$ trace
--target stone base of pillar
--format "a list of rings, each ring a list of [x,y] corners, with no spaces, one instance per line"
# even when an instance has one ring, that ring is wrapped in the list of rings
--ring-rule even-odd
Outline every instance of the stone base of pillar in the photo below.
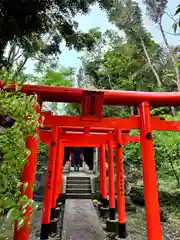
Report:
[[[108,208],[109,206],[109,200],[106,198],[102,198],[102,200],[101,201],[104,208]]]
[[[51,208],[51,219],[57,218],[56,217],[56,208]]]
[[[42,224],[41,227],[40,240],[48,240],[48,239],[50,232],[50,224]]]
[[[106,207],[100,207],[99,211],[100,215],[100,217],[105,218],[103,219],[107,219],[109,216],[109,208],[108,207],[104,208]]]
[[[52,219],[50,223],[50,235],[53,236],[57,235],[58,231],[57,225],[58,221],[58,219],[56,218],[54,219]]]
[[[110,220],[115,220],[116,218],[116,209],[114,208],[109,208],[109,216]]]
[[[113,220],[107,219],[106,228],[107,232],[113,232],[118,234],[118,223],[117,219]]]
[[[125,239],[128,235],[126,227],[126,223],[122,224],[118,223],[118,235],[116,239],[116,240]]]

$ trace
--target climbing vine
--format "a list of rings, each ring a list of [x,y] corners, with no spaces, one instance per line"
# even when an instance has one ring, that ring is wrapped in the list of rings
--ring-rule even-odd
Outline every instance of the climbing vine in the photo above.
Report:
[[[0,93],[0,114],[1,118],[8,116],[12,121],[13,119],[11,126],[0,124],[0,131],[0,217],[5,219],[13,226],[14,222],[17,221],[17,227],[21,228],[26,220],[23,216],[26,210],[26,206],[32,206],[33,211],[36,206],[31,199],[30,199],[19,190],[21,186],[24,192],[29,185],[26,182],[22,187],[22,183],[20,181],[20,174],[26,162],[30,152],[26,147],[26,137],[32,135],[30,136],[38,137],[35,130],[38,125],[39,114],[36,113],[35,108],[37,103],[36,96],[27,96],[19,91],[17,90],[13,92],[7,92],[6,89],[2,89]],[[1,233],[0,236],[2,240],[2,238]]]

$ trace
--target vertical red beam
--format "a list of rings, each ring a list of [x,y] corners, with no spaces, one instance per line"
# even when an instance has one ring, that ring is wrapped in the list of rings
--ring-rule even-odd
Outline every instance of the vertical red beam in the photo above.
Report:
[[[53,185],[53,191],[51,209],[51,227],[50,232],[54,234],[57,234],[58,232],[57,225],[59,214],[60,209],[57,206],[57,198],[59,193],[60,187],[60,186],[62,183],[62,177],[63,161],[64,149],[62,143],[63,142],[59,139],[58,138],[57,152],[55,166],[55,173]]]
[[[31,152],[27,159],[27,161],[23,169],[21,176],[21,179],[22,187],[24,183],[28,183],[28,185],[25,191],[23,191],[23,187],[21,188],[21,192],[26,195],[29,199],[33,199],[33,188],[35,180],[36,169],[37,161],[38,141],[38,139],[36,139],[32,136],[28,136],[26,140],[26,146],[30,151]],[[17,225],[15,225],[14,234],[14,240],[28,240],[30,233],[30,223],[32,211],[31,207],[27,207],[25,214],[24,212],[24,217],[26,217],[26,220],[23,226],[23,227],[18,230],[17,229]],[[42,105],[42,101],[41,101],[38,96],[37,103],[39,103],[35,106],[32,106],[32,108],[35,108],[37,113],[41,112]],[[36,130],[36,133],[39,134],[39,126]],[[41,119],[39,119],[40,123]]]
[[[49,150],[48,163],[46,178],[45,190],[44,195],[44,204],[42,214],[42,219],[41,234],[40,239],[47,239],[49,234],[51,230],[50,222],[51,210],[52,198],[53,190],[53,186],[55,170],[55,166],[57,150],[57,145],[59,129],[56,125],[55,127],[52,128],[52,137],[51,146]]]
[[[33,192],[32,190],[34,185],[36,170],[36,158],[38,147],[38,140],[37,140],[31,136],[28,136],[26,140],[26,146],[31,152],[31,153],[28,158],[27,162],[24,167],[21,177],[21,182],[24,183],[28,183],[28,185],[26,190],[24,193],[29,199],[33,199]],[[18,230],[15,227],[14,236],[14,240],[28,240],[30,232],[30,226],[31,212],[31,208],[27,206],[25,216],[27,219],[25,222],[24,226]]]
[[[116,181],[117,187],[116,185],[117,190],[117,194],[118,212],[118,219],[119,233],[119,237],[121,238],[125,238],[127,237],[126,222],[125,203],[124,183],[124,177],[123,158],[123,153],[122,142],[122,138],[120,129],[117,129],[116,132],[117,141],[116,146]]]
[[[143,177],[144,187],[144,194],[146,213],[147,230],[148,240],[161,240],[162,238],[160,219],[160,213],[158,199],[158,193],[156,179],[156,170],[154,158],[153,140],[152,133],[151,124],[150,107],[148,102],[144,102],[140,105],[139,109],[141,126],[140,131],[141,156],[142,158]]]
[[[101,172],[100,170],[102,185],[102,194],[101,192],[102,196],[103,204],[106,205],[107,200],[107,196],[106,181],[106,166],[105,151],[105,146],[106,145],[102,144],[100,146],[100,164]],[[104,207],[106,207],[105,205]]]
[[[99,151],[99,179],[100,183],[99,181],[100,185],[99,188],[100,186],[100,195],[102,199],[102,168],[101,159],[100,152],[100,148],[98,149]]]
[[[114,178],[114,162],[113,149],[113,145],[112,141],[109,141],[108,144],[108,172],[109,188],[109,214],[110,220],[115,220],[115,212],[116,214],[115,207],[115,195]]]
[[[58,177],[57,182],[58,183],[56,191],[57,197],[62,193],[63,176],[63,170],[64,154],[64,145],[62,141],[61,140],[59,148],[60,166],[59,173]]]
[[[53,191],[52,204],[52,208],[55,209],[56,207],[56,201],[60,192],[61,192],[62,178],[63,162],[64,156],[63,158],[64,154],[64,149],[63,145],[62,140],[59,139],[58,144],[57,155],[56,160],[57,158],[56,163],[55,175],[54,182]]]
[[[58,139],[57,149],[56,149],[57,151],[55,165],[55,172],[53,186],[52,201],[51,208],[54,209],[56,208],[56,200],[57,194],[56,196],[57,186],[57,180],[59,176],[57,175],[59,175],[60,163],[59,146],[60,148],[60,139]]]

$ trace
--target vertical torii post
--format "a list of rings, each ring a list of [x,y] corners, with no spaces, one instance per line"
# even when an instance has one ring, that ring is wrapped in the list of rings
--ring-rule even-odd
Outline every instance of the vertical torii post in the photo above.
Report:
[[[100,147],[100,170],[101,168],[100,172],[101,186],[102,190],[101,188],[102,201],[103,205],[100,210],[101,217],[102,216],[107,217],[107,216],[109,212],[107,196],[106,181],[106,165],[105,148],[105,144],[101,144]]]
[[[53,190],[54,177],[55,167],[56,158],[57,150],[57,145],[59,130],[58,126],[54,126],[52,129],[52,136],[51,145],[49,149],[48,162],[48,164],[46,176],[46,180],[44,196],[44,203],[42,215],[42,219],[41,232],[40,239],[48,239],[49,234],[51,231],[50,217],[51,213],[52,196]]]
[[[153,140],[152,135],[151,120],[150,111],[150,107],[148,102],[143,102],[139,107],[140,121],[141,125],[140,126],[140,137],[141,151],[142,163],[143,173],[144,191],[144,195],[146,212],[147,232],[148,240],[161,240],[162,238],[160,219],[160,215],[158,199],[158,193],[156,179],[156,171],[154,157]]]
[[[114,175],[114,162],[113,147],[113,143],[112,141],[108,141],[108,171],[109,189],[109,219],[107,219],[107,228],[108,232],[117,232],[117,221],[116,216],[115,199],[115,192]],[[112,134],[111,132],[108,134]]]
[[[31,136],[28,136],[26,140],[26,146],[31,152],[28,158],[28,160],[25,166],[24,167],[21,177],[21,180],[22,184],[28,183],[27,189],[26,189],[24,193],[29,199],[33,199],[33,193],[32,191],[34,183],[36,170],[36,158],[38,146],[38,140]],[[15,228],[14,236],[14,240],[28,240],[29,238],[30,230],[30,226],[31,210],[32,212],[31,207],[27,207],[26,210],[24,218],[25,217],[27,216],[27,218],[23,227],[18,230]],[[23,190],[23,185],[22,188]]]
[[[55,169],[55,173],[53,187],[52,203],[51,208],[51,233],[56,234],[57,234],[57,222],[59,215],[60,208],[57,205],[57,199],[62,187],[62,174],[64,154],[64,148],[61,140],[59,138],[58,143],[57,153],[56,160]]]
[[[37,161],[38,141],[39,140],[32,136],[28,136],[26,140],[26,147],[30,150],[30,154],[27,159],[27,163],[25,165],[21,175],[21,181],[22,185],[21,188],[21,192],[26,195],[29,199],[33,199],[33,190],[35,179]],[[32,212],[32,208],[30,207],[26,207],[26,212],[25,210],[24,216],[26,219],[24,225],[18,231],[17,226],[18,225],[15,225],[14,236],[13,240],[27,240],[29,239],[30,231],[30,221]],[[39,103],[36,107],[36,112],[39,113],[41,112],[42,103],[39,99]],[[23,185],[27,183],[28,184],[26,189],[27,190],[23,191]],[[39,134],[39,128],[37,128],[35,133]]]
[[[125,204],[124,182],[124,177],[123,158],[123,153],[122,142],[122,138],[120,129],[117,129],[116,132],[117,141],[116,146],[116,183],[117,195],[118,213],[118,218],[119,236],[121,238],[126,238],[127,236],[126,223]]]
[[[103,184],[102,177],[102,167],[101,162],[100,151],[100,147],[99,149],[99,182],[100,196],[101,200],[102,198],[102,182]]]
[[[63,178],[62,173],[63,175],[63,170],[64,154],[64,145],[62,141],[60,139],[59,144],[58,155],[60,159],[59,161],[60,165],[58,169],[59,169],[57,178],[56,193],[56,197],[57,201],[61,199],[62,190]]]

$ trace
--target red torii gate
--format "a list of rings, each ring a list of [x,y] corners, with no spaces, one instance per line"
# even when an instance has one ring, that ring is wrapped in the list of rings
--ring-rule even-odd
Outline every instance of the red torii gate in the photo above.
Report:
[[[80,126],[80,125],[84,127],[84,131],[87,135],[88,136],[89,131],[87,126],[91,126],[91,129],[93,129],[93,131],[98,131],[100,128],[109,126],[114,129],[118,127],[119,126],[121,126],[121,130],[124,130],[124,132],[127,132],[127,130],[135,129],[139,129],[140,127],[140,116],[132,116],[131,115],[129,119],[111,118],[105,118],[100,121],[102,122],[81,121],[80,117],[55,116],[50,116],[50,115],[47,117],[45,116],[44,124],[45,128],[51,127],[55,125],[59,125],[63,127],[63,124],[69,125],[69,127],[64,127],[64,129],[72,130],[73,126],[77,129],[77,126]],[[152,129],[155,130],[169,130],[173,131],[176,130],[180,131],[180,126],[177,122],[173,121],[168,121],[162,120],[161,121],[159,117],[153,117],[149,120],[151,121]],[[118,219],[119,221],[119,236],[125,236],[125,227],[126,226],[121,223],[125,221],[125,215],[124,218]],[[120,179],[118,185],[119,186],[123,187],[123,181],[122,176],[118,176],[119,172],[118,170],[117,173],[117,180]],[[117,150],[117,159],[122,159],[122,154],[123,154],[120,149],[120,152],[118,147]],[[104,150],[102,144],[101,146],[101,158],[103,158],[103,154]],[[122,205],[118,207],[118,208],[121,213],[123,212]],[[100,135],[99,137],[99,141],[106,142]],[[147,137],[151,140],[151,136],[148,131]],[[97,140],[98,142],[98,136],[94,139],[92,139],[92,142]],[[119,196],[119,200],[118,203],[123,202],[121,198]],[[76,136],[73,140],[77,141],[77,140]],[[84,142],[86,137],[84,135]],[[81,126],[81,131],[82,131],[82,127]],[[104,128],[103,131],[105,131]],[[122,142],[121,145],[123,145]],[[62,134],[63,136],[63,131]],[[123,140],[118,140],[121,141]],[[118,166],[119,162],[117,165]],[[121,216],[120,214],[118,215]]]
[[[105,127],[116,128],[117,142],[116,148],[117,152],[118,164],[118,169],[122,169],[122,140],[120,134],[120,130],[127,129],[140,129],[140,138],[142,162],[143,171],[144,193],[146,213],[147,231],[148,240],[161,240],[162,236],[160,222],[157,185],[156,180],[156,174],[154,158],[152,130],[165,130],[180,131],[180,123],[173,121],[165,121],[155,118],[151,118],[150,113],[150,105],[155,107],[162,106],[180,106],[180,93],[165,93],[122,91],[111,91],[107,90],[99,91],[88,91],[84,89],[78,89],[49,86],[25,85],[19,91],[29,94],[37,93],[40,103],[45,101],[54,102],[59,102],[82,103],[82,118],[74,117],[77,126],[81,125],[81,126],[87,127],[87,120],[91,121],[91,127],[102,127],[101,123],[106,124]],[[107,105],[139,106],[139,117],[132,119],[122,119],[112,123],[111,120],[102,119],[102,111],[102,104]],[[24,182],[28,182],[29,185],[25,193],[29,198],[32,198],[32,193],[31,186],[34,182],[34,172],[36,164],[36,156],[38,141],[30,137],[27,140],[27,147],[32,151],[25,166],[21,181]],[[28,231],[24,231],[28,226],[31,213],[29,208],[26,212],[27,220],[24,227],[17,231],[16,228],[14,239],[17,240],[27,240],[28,238],[30,229],[28,227]],[[61,120],[56,118],[52,129],[53,135],[53,142],[57,143],[58,131],[57,127],[60,123],[65,124]],[[56,160],[56,151],[55,144],[51,145],[52,163]],[[53,116],[49,116],[45,120],[50,125]],[[120,193],[122,182],[118,182],[118,193]],[[7,90],[15,90],[15,86],[13,83]],[[1,82],[0,86],[2,89],[5,84]],[[117,178],[119,178],[120,173],[117,171]],[[118,209],[121,207],[118,200]],[[119,198],[121,201],[121,193]]]
[[[88,127],[85,128],[83,133],[81,132],[76,132],[78,128],[75,128],[75,132],[70,132],[63,130],[59,126],[59,140],[63,146],[67,146],[96,147],[100,148],[100,192],[102,197],[103,205],[104,209],[108,210],[107,207],[107,201],[106,178],[105,151],[105,146],[108,145],[109,159],[108,163],[109,179],[109,216],[110,220],[108,224],[109,226],[113,220],[112,226],[115,222],[115,201],[114,178],[114,168],[113,149],[116,145],[116,134],[111,131],[107,130],[109,129],[98,128],[99,134],[96,129],[91,129],[91,133]],[[55,221],[56,215],[55,211],[56,205],[56,201],[61,190],[58,191],[62,183],[62,158],[57,159],[55,165],[54,171],[52,175],[54,174],[54,189],[51,188],[52,194],[50,195],[47,187],[47,183],[49,180],[48,174],[47,177],[44,198],[44,205],[43,214],[41,235],[41,239],[46,239],[51,232],[57,233],[57,221]],[[122,207],[125,212],[124,187],[121,190],[121,211],[118,212],[119,218],[119,224],[125,227],[120,229],[121,238],[126,236],[125,213],[122,211]],[[127,129],[121,134],[122,138],[122,146],[126,145],[130,142],[139,142],[139,136],[129,136]],[[51,147],[52,135],[51,131],[40,131],[40,137],[41,141],[45,143]],[[45,200],[50,198],[52,195],[52,203]],[[121,174],[120,178],[123,179],[123,169],[121,169]],[[50,224],[50,214],[51,212],[51,219],[53,224]],[[73,131],[72,127],[66,128],[67,129]],[[47,173],[49,169],[52,166],[48,165]],[[49,227],[48,229],[47,222],[49,223]],[[84,130],[81,127],[80,131]],[[68,119],[72,117],[66,117]],[[120,169],[117,169],[119,173]],[[48,162],[51,160],[49,158]],[[101,133],[106,132],[108,133]]]
[[[96,147],[100,147],[101,144],[105,144],[109,143],[107,142],[112,140],[114,148],[116,145],[115,134],[114,134],[110,131],[105,134],[106,133],[95,133],[87,134],[79,132],[71,132],[61,131],[61,127],[58,128],[60,128],[59,133],[60,131],[59,136],[60,138],[63,143],[63,145],[71,147],[75,146]],[[129,134],[127,133],[122,133],[122,139],[123,145],[127,145],[130,142],[138,142],[139,140],[139,136],[129,136]],[[51,137],[51,131],[41,131],[40,133],[40,137],[41,141],[45,143],[50,147],[52,135]],[[78,138],[79,136],[79,140]]]

